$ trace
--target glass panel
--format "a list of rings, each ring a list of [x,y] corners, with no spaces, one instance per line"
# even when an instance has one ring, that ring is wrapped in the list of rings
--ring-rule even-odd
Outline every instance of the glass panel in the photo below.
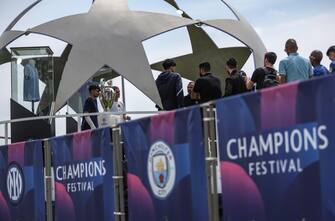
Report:
[[[53,54],[52,50],[48,47],[28,47],[24,48],[11,48],[12,52],[15,56],[51,56]]]
[[[49,47],[34,47],[32,48],[11,48],[13,60],[12,63],[12,99],[30,111],[37,115],[44,116],[49,115],[51,110],[51,105],[54,100],[54,72],[52,52]]]

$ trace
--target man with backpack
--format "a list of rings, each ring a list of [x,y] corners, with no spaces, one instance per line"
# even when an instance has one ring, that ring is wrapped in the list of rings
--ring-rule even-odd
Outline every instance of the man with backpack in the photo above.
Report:
[[[226,97],[243,93],[247,92],[246,84],[245,83],[244,78],[241,71],[238,71],[237,66],[237,62],[234,58],[230,58],[226,63],[226,68],[228,72],[229,77],[226,79],[225,94],[224,96]]]
[[[269,52],[265,54],[264,59],[264,67],[258,68],[254,71],[251,80],[247,80],[246,85],[247,89],[252,89],[256,83],[256,88],[257,90],[261,89],[275,86],[279,85],[279,83],[277,79],[277,72],[274,68],[274,65],[277,59],[277,55],[273,52]]]

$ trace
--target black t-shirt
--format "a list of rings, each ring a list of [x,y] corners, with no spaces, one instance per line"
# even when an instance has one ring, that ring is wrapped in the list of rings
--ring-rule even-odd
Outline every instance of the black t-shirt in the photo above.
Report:
[[[197,93],[200,93],[200,103],[204,103],[213,100],[218,99],[222,97],[221,84],[221,82],[219,78],[214,75],[210,73],[209,73],[204,76],[200,77],[195,83],[195,85],[193,91]]]
[[[84,113],[96,113],[98,112],[97,101],[96,99],[93,99],[90,97],[86,99],[83,110]],[[83,119],[82,126],[82,130],[83,130],[92,129],[86,121],[85,116]],[[98,128],[98,123],[97,116],[90,116],[90,117],[96,128]]]
[[[263,84],[265,77],[267,71],[269,74],[273,74],[276,75],[277,73],[277,71],[276,70],[272,68],[267,67],[265,68],[257,68],[253,73],[251,80],[252,82],[256,83],[256,89],[261,89],[263,88]]]

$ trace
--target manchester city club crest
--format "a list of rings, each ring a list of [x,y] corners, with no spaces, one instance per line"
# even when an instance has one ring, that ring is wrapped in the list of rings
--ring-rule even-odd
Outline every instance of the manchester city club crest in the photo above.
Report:
[[[172,152],[169,146],[165,142],[159,141],[152,145],[149,152],[147,168],[149,181],[153,193],[157,198],[163,199],[167,197],[172,190],[174,186],[176,173],[175,164],[175,160]]]

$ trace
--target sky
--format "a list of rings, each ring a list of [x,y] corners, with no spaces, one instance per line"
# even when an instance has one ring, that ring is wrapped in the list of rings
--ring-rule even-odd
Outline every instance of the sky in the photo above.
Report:
[[[268,51],[276,52],[279,60],[285,57],[284,48],[285,41],[289,38],[294,38],[298,41],[299,53],[307,58],[312,50],[317,49],[325,52],[329,46],[335,45],[335,30],[332,23],[335,6],[332,0],[278,0],[274,1],[264,0],[227,0],[227,2],[240,12],[253,26],[263,41]],[[15,26],[13,30],[24,30],[54,19],[69,15],[88,12],[92,0],[44,0],[32,10]],[[182,28],[151,39],[143,43],[150,63],[169,57],[180,55],[191,52],[191,49],[185,28]],[[233,15],[220,0],[176,0],[180,7],[195,19],[212,19],[233,18]],[[35,0],[0,0],[0,33],[2,33],[12,20]],[[11,90],[10,85],[10,64],[0,65],[0,71],[2,86],[0,90],[0,120],[9,120],[9,99]],[[21,46],[50,45],[54,51],[56,56],[60,54],[65,45],[63,42],[46,37],[32,35],[22,37],[8,47]],[[142,10],[166,13],[178,16],[175,9],[169,6],[162,0],[129,0],[129,7],[133,10]],[[128,83],[126,87],[127,95],[127,110],[155,110],[153,104],[143,96],[134,96],[138,91]],[[239,42],[212,28],[204,28],[219,47],[240,46]],[[243,68],[250,76],[254,68],[252,57]],[[327,68],[329,64],[328,57],[324,57],[323,63]],[[162,45],[162,40],[170,43]],[[119,84],[119,78],[113,82]],[[0,137],[3,131],[0,127]],[[185,88],[188,81],[184,81]]]

